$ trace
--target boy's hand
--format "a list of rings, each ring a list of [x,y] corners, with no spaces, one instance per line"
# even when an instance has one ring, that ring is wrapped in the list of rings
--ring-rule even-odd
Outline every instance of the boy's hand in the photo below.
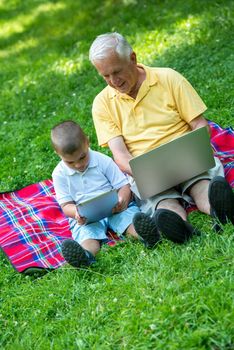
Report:
[[[73,202],[68,202],[61,205],[63,211],[65,215],[71,218],[73,218],[77,221],[79,225],[84,225],[86,222],[86,218],[80,216],[75,203]]]
[[[130,187],[129,185],[124,185],[118,192],[118,199],[119,199],[117,204],[112,210],[112,214],[117,213],[127,209],[132,196],[131,192]]]
[[[119,200],[115,207],[112,210],[113,215],[115,213],[116,213],[120,212],[126,209],[127,209],[128,205],[128,200],[124,199],[126,198],[120,198],[119,196]]]
[[[75,216],[75,220],[76,219],[79,225],[84,225],[86,222],[86,218],[85,217],[81,217],[78,212],[78,210]]]

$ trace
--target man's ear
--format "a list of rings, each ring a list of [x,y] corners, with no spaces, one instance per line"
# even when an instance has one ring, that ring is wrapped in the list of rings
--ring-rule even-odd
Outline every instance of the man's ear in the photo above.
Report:
[[[130,61],[135,64],[137,64],[137,62],[136,53],[134,52],[133,51],[130,55]]]

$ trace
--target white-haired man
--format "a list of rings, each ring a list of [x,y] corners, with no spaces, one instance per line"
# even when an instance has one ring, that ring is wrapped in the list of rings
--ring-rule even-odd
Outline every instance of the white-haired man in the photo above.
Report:
[[[97,70],[107,83],[107,87],[102,90],[94,99],[92,113],[99,144],[103,146],[109,146],[115,161],[122,170],[130,176],[133,191],[142,211],[136,215],[133,221],[137,232],[139,225],[145,224],[146,230],[151,226],[156,226],[160,233],[175,242],[182,243],[192,236],[196,230],[187,221],[187,216],[183,205],[184,201],[195,203],[200,211],[213,216],[217,223],[225,224],[230,220],[234,225],[234,195],[231,188],[225,179],[221,162],[216,158],[216,166],[208,172],[187,181],[176,188],[170,189],[143,202],[138,198],[136,189],[129,164],[129,160],[133,157],[144,153],[172,139],[189,131],[209,125],[203,116],[206,106],[188,81],[177,72],[169,68],[153,68],[137,63],[136,54],[123,36],[118,33],[107,33],[97,37],[91,45],[89,55],[90,60]],[[221,229],[222,225],[216,224],[216,228]]]

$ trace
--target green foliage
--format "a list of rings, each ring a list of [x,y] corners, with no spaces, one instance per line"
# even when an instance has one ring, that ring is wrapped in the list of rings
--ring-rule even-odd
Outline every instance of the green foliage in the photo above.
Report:
[[[233,125],[233,60],[234,45],[232,40],[234,3],[230,0],[205,1],[159,0],[107,0],[103,1],[41,0],[0,0],[0,77],[1,81],[0,100],[0,150],[1,174],[0,191],[8,191],[49,178],[58,160],[50,145],[50,128],[61,120],[70,119],[77,120],[90,136],[91,146],[99,150],[91,116],[91,106],[94,97],[105,85],[88,61],[88,50],[91,42],[98,34],[116,30],[127,36],[138,55],[138,60],[149,65],[168,66],[176,69],[188,78],[209,107],[206,116],[224,126]],[[77,271],[68,266],[42,276],[26,276],[17,274],[2,254],[0,254],[0,349],[7,349],[180,349],[199,349],[226,350],[233,349],[233,276],[232,272],[233,254],[233,228],[227,226],[222,236],[212,233],[210,217],[194,212],[189,219],[205,233],[200,237],[195,238],[186,245],[178,246],[165,242],[152,251],[147,251],[138,243],[123,243],[114,248],[104,248],[93,268]]]
[[[88,2],[67,0],[59,1],[32,0],[28,1],[2,1],[0,3],[0,62],[1,66],[0,117],[1,128],[0,135],[1,178],[0,191],[12,190],[49,177],[57,161],[51,149],[49,137],[51,127],[56,123],[67,118],[77,120],[90,135],[91,145],[98,150],[96,138],[91,117],[91,106],[94,96],[105,85],[88,61],[88,51],[91,41],[100,33],[116,30],[126,35],[138,54],[138,60],[151,65],[169,66],[178,70],[188,78],[203,98],[209,108],[206,116],[226,126],[232,124],[233,107],[232,90],[227,87],[233,86],[233,42],[231,36],[233,21],[233,1],[187,1],[138,1],[134,0],[98,2],[94,0]]]

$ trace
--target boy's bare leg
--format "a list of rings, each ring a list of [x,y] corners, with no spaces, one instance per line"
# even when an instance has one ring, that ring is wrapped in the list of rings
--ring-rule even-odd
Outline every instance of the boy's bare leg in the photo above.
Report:
[[[88,266],[93,263],[95,262],[95,260],[94,256],[97,254],[100,249],[100,244],[98,240],[92,239],[88,239],[84,241],[80,244],[74,240],[72,239],[67,239],[62,242],[62,253],[64,258],[68,263],[74,267],[78,268],[83,265]]]
[[[136,239],[139,239],[139,237],[132,223],[126,230],[126,232],[125,230],[127,236],[130,236]]]
[[[79,245],[83,246],[81,247],[88,251],[94,256],[100,251],[100,242],[98,240],[92,239],[88,239],[84,241]]]

